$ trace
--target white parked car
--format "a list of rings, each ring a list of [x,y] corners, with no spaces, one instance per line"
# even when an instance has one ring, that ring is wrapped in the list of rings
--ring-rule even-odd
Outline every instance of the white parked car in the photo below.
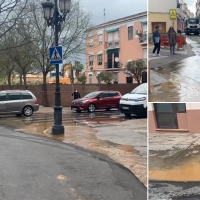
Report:
[[[133,114],[135,114],[139,116],[147,116],[147,101],[148,103],[147,97],[147,93],[148,87],[147,83],[143,83],[137,87],[131,92],[127,94],[126,94],[121,98],[119,108],[121,113],[123,113],[128,117],[129,117]]]

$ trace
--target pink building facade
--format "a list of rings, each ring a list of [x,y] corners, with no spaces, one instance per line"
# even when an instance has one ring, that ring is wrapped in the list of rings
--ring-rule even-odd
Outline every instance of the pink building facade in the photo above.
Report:
[[[124,74],[123,69],[128,61],[132,60],[141,59],[147,59],[147,12],[146,12],[111,21],[97,26],[87,34],[86,57],[86,69],[85,73],[87,77],[87,83],[98,83],[97,75],[102,71],[112,71],[114,74],[114,78],[113,83],[131,83],[136,82],[131,78]]]
[[[149,133],[164,133],[171,132],[178,133],[182,132],[195,133],[200,133],[200,126],[199,122],[200,114],[200,104],[198,103],[149,103],[148,107],[148,111]]]

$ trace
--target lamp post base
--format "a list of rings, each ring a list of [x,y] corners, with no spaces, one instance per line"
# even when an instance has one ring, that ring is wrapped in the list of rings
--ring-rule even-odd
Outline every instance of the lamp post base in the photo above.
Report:
[[[63,135],[64,133],[64,126],[62,125],[54,125],[52,128],[52,135]]]
[[[63,135],[64,133],[64,126],[62,124],[62,106],[55,106],[54,109],[54,124],[52,128],[52,134],[55,135]]]

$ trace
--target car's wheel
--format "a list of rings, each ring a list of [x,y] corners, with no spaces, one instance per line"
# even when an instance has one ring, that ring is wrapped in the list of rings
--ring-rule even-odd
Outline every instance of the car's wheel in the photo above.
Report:
[[[95,112],[96,108],[97,107],[93,104],[89,104],[88,108],[88,112],[92,113]]]
[[[123,114],[127,117],[131,117],[131,114],[129,113],[125,113]]]
[[[32,116],[33,112],[33,108],[30,106],[25,106],[22,112],[24,116],[28,117]]]
[[[21,117],[23,115],[21,114],[16,114],[17,117]]]
[[[110,111],[111,109],[110,108],[106,108],[106,111]]]

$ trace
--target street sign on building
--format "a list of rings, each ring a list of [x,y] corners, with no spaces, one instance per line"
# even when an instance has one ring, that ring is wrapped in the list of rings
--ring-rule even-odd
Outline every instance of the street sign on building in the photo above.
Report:
[[[50,64],[54,65],[57,64],[62,64],[63,62],[63,55],[62,46],[58,46],[56,47],[50,47],[49,50],[49,56]]]
[[[170,13],[169,11],[170,15],[170,19],[176,19],[177,18],[177,14],[176,9],[170,9]]]

